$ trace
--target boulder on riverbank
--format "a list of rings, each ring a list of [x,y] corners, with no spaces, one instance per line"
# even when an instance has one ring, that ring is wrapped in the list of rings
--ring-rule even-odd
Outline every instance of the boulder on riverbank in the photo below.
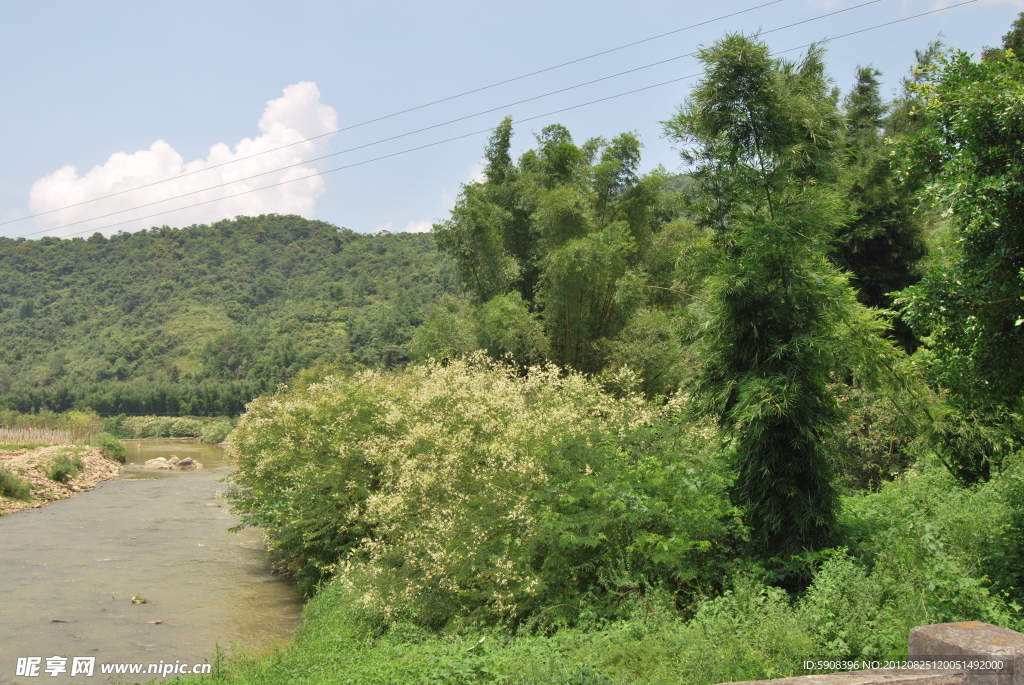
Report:
[[[180,459],[174,454],[169,458],[160,457],[148,460],[144,463],[142,467],[148,469],[188,471],[197,470],[204,468],[201,463],[190,458]]]

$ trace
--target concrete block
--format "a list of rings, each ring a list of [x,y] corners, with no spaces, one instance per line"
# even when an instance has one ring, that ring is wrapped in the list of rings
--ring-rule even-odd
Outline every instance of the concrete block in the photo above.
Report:
[[[940,624],[917,627],[912,630],[909,637],[909,660],[930,661],[1003,662],[1003,668],[997,671],[985,670],[974,671],[969,666],[963,670],[965,685],[1024,685],[1024,635],[1011,630],[976,621]]]

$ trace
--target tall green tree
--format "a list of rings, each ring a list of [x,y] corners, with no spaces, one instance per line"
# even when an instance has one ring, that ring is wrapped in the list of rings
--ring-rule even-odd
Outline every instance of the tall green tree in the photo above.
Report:
[[[869,67],[859,67],[855,84],[842,103],[847,126],[845,161],[840,184],[854,218],[839,230],[832,258],[840,266],[850,272],[860,301],[870,307],[887,308],[893,303],[889,293],[908,287],[920,279],[916,266],[925,253],[923,214],[917,212],[918,202],[915,188],[900,184],[893,159],[891,140],[900,136],[900,117],[889,120],[890,106],[880,95],[879,71]],[[913,336],[902,321],[896,321],[896,335],[908,350],[914,346]]]
[[[708,283],[710,317],[703,339],[703,367],[697,387],[696,407],[717,419],[727,434],[738,474],[733,494],[735,503],[743,507],[761,552],[786,563],[795,555],[821,549],[833,543],[837,497],[823,440],[838,419],[836,404],[827,387],[829,371],[841,365],[836,353],[836,339],[851,336],[846,323],[873,320],[856,300],[845,276],[826,258],[837,231],[849,221],[845,203],[836,188],[845,131],[835,92],[825,76],[821,50],[815,46],[797,63],[774,58],[763,41],[731,34],[698,54],[706,72],[684,105],[664,126],[666,134],[681,144],[685,161],[693,165],[703,223],[714,228],[722,260]]]
[[[944,210],[957,236],[958,254],[950,265],[929,271],[920,283],[905,290],[898,302],[904,316],[928,347],[927,365],[931,379],[962,413],[988,425],[1006,424],[1013,413],[1021,409],[1024,392],[1024,208],[1024,61],[1009,49],[998,59],[975,60],[959,50],[943,56],[924,70],[921,82],[913,86],[927,112],[925,126],[902,147],[903,172],[909,179],[926,179],[925,195]],[[984,450],[954,465],[959,477],[966,482],[987,478],[993,457]]]

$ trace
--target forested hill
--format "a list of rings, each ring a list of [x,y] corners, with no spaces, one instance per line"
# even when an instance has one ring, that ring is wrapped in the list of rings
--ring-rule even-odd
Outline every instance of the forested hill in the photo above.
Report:
[[[235,413],[245,402],[317,362],[372,366],[403,362],[411,333],[442,294],[453,289],[452,275],[428,234],[365,235],[295,216],[269,215],[177,229],[166,227],[105,237],[30,240],[0,239],[0,405],[26,412],[43,406],[55,410],[88,406],[102,413]]]

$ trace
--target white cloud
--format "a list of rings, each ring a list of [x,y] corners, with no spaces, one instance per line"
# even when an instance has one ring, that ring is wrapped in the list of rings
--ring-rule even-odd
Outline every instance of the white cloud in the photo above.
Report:
[[[432,229],[432,222],[425,220],[419,221],[408,221],[406,228],[406,232],[415,233],[421,233],[430,232]]]
[[[239,192],[306,176],[316,168],[304,165],[210,190],[203,189],[292,164],[297,164],[323,150],[327,138],[305,142],[213,169],[208,168],[338,129],[336,110],[320,103],[320,93],[315,83],[302,81],[284,88],[282,97],[268,101],[258,124],[262,136],[241,139],[233,148],[222,142],[211,146],[208,157],[187,162],[169,143],[159,139],[146,150],[113,153],[103,166],[96,166],[81,176],[71,164],[37,180],[30,189],[30,207],[33,213],[45,212],[191,172],[209,170],[107,199],[37,217],[35,222],[40,230],[52,230],[59,226],[127,209],[131,211],[52,232],[56,235],[78,234],[130,218],[134,222],[103,230],[107,233],[165,224],[178,226],[215,221],[240,215],[275,213],[311,216],[317,199],[325,192],[322,176],[301,180],[266,190],[229,198]],[[158,212],[221,198],[226,199],[148,219],[141,218]],[[201,190],[197,194],[137,209],[130,208]]]
[[[455,207],[457,200],[457,196],[447,192],[446,190],[442,189],[439,197],[446,212],[450,212]]]
[[[373,231],[374,234],[392,233],[392,223],[390,222],[385,223],[385,224],[377,226]]]
[[[476,183],[483,183],[486,179],[486,173],[487,164],[486,160],[482,159],[477,163],[472,165],[467,169],[467,173],[465,178],[460,185]],[[452,194],[443,188],[440,192],[440,199],[446,212],[450,212],[455,207],[457,200],[457,195]]]
[[[486,160],[482,160],[478,163],[470,166],[466,183],[483,183],[486,179],[485,173],[487,166]]]

